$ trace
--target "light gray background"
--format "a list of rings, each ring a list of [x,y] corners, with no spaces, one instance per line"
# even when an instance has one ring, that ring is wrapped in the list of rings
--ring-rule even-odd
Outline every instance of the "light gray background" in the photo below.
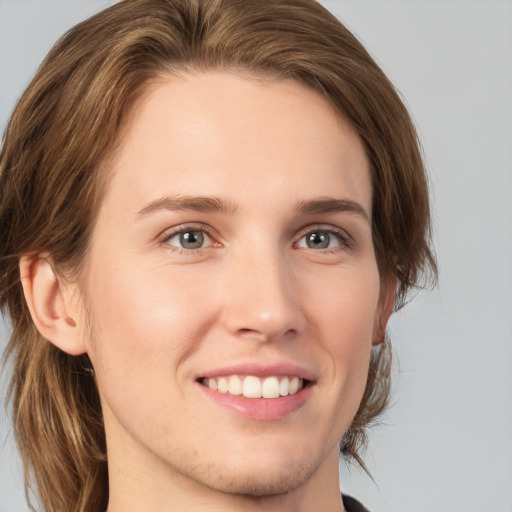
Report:
[[[389,329],[401,364],[395,371],[394,405],[385,418],[386,425],[374,430],[366,459],[376,484],[358,470],[342,471],[342,489],[359,497],[374,512],[482,512],[512,512],[512,91],[512,0],[450,1],[326,0],[322,2],[345,22],[365,44],[406,99],[420,131],[432,179],[440,285],[436,291],[420,294],[405,310],[393,318]],[[110,2],[106,0],[0,0],[0,125],[2,130],[11,108],[49,47],[64,30]],[[20,470],[12,442],[9,420],[0,416],[0,512],[25,511]],[[5,345],[5,332],[0,338],[0,349]]]

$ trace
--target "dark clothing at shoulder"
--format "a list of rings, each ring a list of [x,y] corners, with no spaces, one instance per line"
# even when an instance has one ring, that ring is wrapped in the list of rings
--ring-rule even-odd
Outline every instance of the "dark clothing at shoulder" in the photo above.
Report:
[[[346,512],[369,512],[362,504],[353,498],[349,496],[342,496],[343,502],[343,504],[346,510]]]

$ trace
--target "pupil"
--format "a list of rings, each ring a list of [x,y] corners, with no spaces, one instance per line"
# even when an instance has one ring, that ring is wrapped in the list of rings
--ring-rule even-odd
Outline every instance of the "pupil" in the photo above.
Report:
[[[309,248],[322,249],[328,248],[330,241],[330,234],[323,232],[318,232],[316,233],[312,233],[308,236],[307,240],[307,244]]]
[[[190,232],[185,232],[180,235],[180,242],[183,248],[190,249],[194,249],[199,248],[203,245],[204,239],[204,234],[199,231],[194,231]]]

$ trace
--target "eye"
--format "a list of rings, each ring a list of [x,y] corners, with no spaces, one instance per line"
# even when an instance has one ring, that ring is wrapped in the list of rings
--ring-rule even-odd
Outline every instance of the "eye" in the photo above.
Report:
[[[182,228],[183,229],[165,235],[162,241],[166,244],[174,247],[178,249],[191,250],[196,250],[212,245],[213,241],[206,231],[202,229]]]
[[[311,230],[302,236],[297,243],[297,247],[302,248],[306,248],[316,250],[324,250],[335,249],[340,247],[349,245],[350,238],[344,231],[334,228],[319,228],[317,229]]]

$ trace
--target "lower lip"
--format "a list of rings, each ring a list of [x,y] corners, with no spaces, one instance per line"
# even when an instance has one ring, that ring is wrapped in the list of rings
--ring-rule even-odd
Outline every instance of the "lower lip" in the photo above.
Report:
[[[218,404],[229,409],[236,414],[246,418],[258,420],[264,420],[268,421],[281,419],[289,414],[298,410],[302,407],[310,395],[312,384],[310,383],[295,394],[277,398],[269,399],[262,398],[258,399],[247,398],[242,395],[233,395],[212,390],[204,385],[197,383],[206,395]]]

